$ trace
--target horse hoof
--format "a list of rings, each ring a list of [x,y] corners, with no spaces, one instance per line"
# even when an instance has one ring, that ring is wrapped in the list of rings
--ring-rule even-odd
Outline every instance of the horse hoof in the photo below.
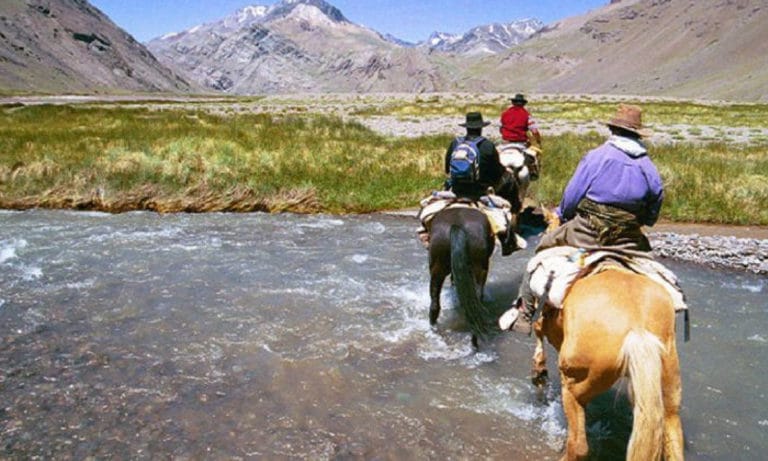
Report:
[[[544,387],[547,383],[548,379],[548,370],[545,369],[541,371],[534,374],[531,378],[532,384],[537,387],[540,388]]]

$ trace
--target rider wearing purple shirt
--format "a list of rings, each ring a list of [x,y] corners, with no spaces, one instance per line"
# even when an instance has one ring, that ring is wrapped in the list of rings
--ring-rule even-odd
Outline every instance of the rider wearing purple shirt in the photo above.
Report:
[[[571,246],[588,250],[607,249],[635,256],[650,257],[651,246],[641,227],[655,224],[659,216],[664,194],[661,178],[640,138],[650,135],[649,131],[642,127],[640,107],[621,104],[615,117],[607,123],[612,135],[604,144],[589,152],[582,158],[564,191],[562,199],[556,211],[563,223],[560,227],[542,237],[536,251],[558,246]],[[521,283],[519,296],[510,312],[517,308],[518,315],[513,318],[510,327],[517,331],[530,333],[534,299],[529,286],[529,275],[526,271]]]
[[[613,135],[608,141],[584,156],[564,191],[562,199],[557,209],[557,213],[563,222],[570,220],[576,215],[578,204],[585,198],[597,203],[614,206],[628,211],[638,216],[639,224],[651,226],[657,221],[663,198],[662,181],[656,168],[648,156],[646,148],[639,139]]]

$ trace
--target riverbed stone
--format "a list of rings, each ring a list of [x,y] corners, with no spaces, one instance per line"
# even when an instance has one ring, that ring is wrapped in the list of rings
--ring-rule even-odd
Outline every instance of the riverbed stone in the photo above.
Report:
[[[667,232],[649,233],[649,238],[654,249],[654,255],[660,258],[671,258],[715,268],[731,269],[759,274],[768,274],[768,240],[748,238],[739,238],[731,236],[703,236],[696,234],[685,235]]]

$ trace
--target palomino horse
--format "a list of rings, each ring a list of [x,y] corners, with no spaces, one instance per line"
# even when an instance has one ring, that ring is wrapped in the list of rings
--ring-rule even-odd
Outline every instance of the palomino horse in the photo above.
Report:
[[[588,454],[585,420],[585,408],[592,399],[611,388],[619,378],[628,377],[633,404],[633,426],[627,450],[627,459],[635,461],[658,460],[663,456],[667,460],[683,460],[683,438],[679,410],[682,392],[675,338],[675,310],[670,296],[664,288],[647,277],[615,267],[583,278],[574,283],[564,299],[562,309],[545,308],[543,317],[533,324],[537,340],[533,361],[533,382],[541,386],[546,380],[546,359],[543,344],[544,337],[559,351],[559,368],[561,376],[563,405],[568,427],[564,460],[584,460]],[[557,226],[557,221],[550,221],[550,229]]]
[[[456,290],[459,302],[458,310],[464,317],[472,334],[472,345],[478,347],[478,337],[483,337],[490,331],[488,323],[489,314],[482,302],[482,295],[489,269],[489,261],[495,245],[495,237],[485,214],[480,210],[468,206],[448,207],[437,213],[432,220],[430,230],[429,261],[431,302],[429,315],[430,325],[435,326],[440,312],[440,294],[446,277],[451,274]]]

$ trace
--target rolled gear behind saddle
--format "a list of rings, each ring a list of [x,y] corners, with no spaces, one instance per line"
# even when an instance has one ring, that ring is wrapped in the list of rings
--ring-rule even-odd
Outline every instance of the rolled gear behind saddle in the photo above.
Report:
[[[456,194],[451,191],[433,191],[431,195],[425,198],[420,201],[420,209],[416,216],[419,220],[421,224],[417,231],[417,236],[425,248],[428,248],[429,242],[429,228],[432,218],[440,211],[446,208],[457,200]]]
[[[436,191],[420,202],[421,208],[417,215],[422,225],[416,232],[426,248],[429,241],[428,234],[431,221],[437,213],[451,206],[466,206],[475,207],[486,215],[494,235],[498,238],[504,253],[508,254],[512,251],[504,251],[505,247],[509,248],[511,243],[514,250],[527,248],[527,242],[512,230],[512,211],[510,202],[499,196],[491,194],[481,196],[479,200],[475,202],[461,201],[452,191]]]
[[[527,242],[519,235],[515,231],[512,221],[512,206],[510,202],[503,198],[497,195],[490,193],[480,197],[481,210],[485,213],[488,218],[494,233],[497,237],[502,247],[502,251],[503,255],[507,255],[516,249],[523,249],[527,248]]]
[[[541,149],[535,146],[530,146],[526,143],[505,143],[497,146],[500,158],[500,162],[517,176],[521,182],[525,182],[534,181],[538,179],[540,172],[540,163]]]
[[[684,293],[678,283],[677,277],[668,269],[660,263],[648,257],[636,256],[608,249],[600,250],[589,250],[567,246],[558,246],[539,251],[527,264],[526,271],[530,274],[529,285],[534,295],[540,299],[546,292],[547,302],[556,308],[561,308],[568,289],[576,280],[596,271],[602,270],[601,264],[610,263],[618,263],[623,268],[646,276],[666,289],[670,296],[676,311],[687,310]],[[548,281],[550,274],[554,274],[554,281]]]
[[[536,181],[540,175],[541,163],[542,149],[536,146],[530,146],[523,151],[525,158],[525,163],[529,170],[530,176],[532,181]]]
[[[526,143],[507,143],[496,146],[499,154],[500,163],[515,174],[520,180],[529,180],[529,171],[526,165],[524,151],[526,148]]]

